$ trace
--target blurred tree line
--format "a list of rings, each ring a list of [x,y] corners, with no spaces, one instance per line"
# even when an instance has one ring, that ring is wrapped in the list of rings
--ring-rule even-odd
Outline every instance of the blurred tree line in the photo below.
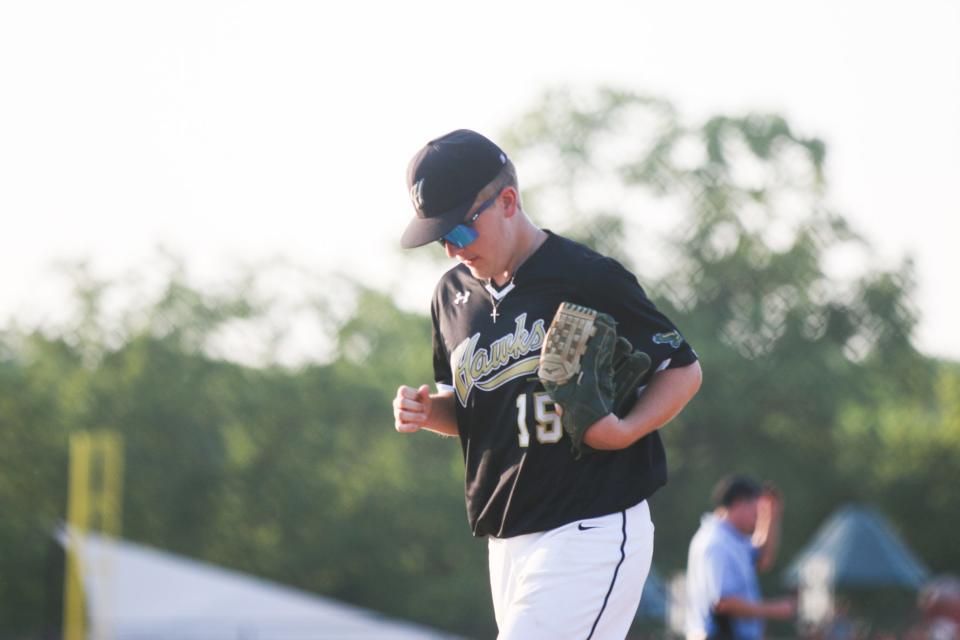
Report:
[[[787,502],[782,559],[790,558],[828,514],[847,500],[871,503],[893,520],[905,540],[935,572],[960,569],[960,547],[952,543],[960,507],[953,483],[960,475],[960,365],[924,356],[913,347],[912,266],[844,266],[844,257],[869,255],[869,247],[826,203],[825,144],[799,136],[777,115],[718,116],[691,127],[663,100],[611,90],[585,94],[550,92],[501,139],[518,164],[526,208],[535,220],[617,257],[634,269],[656,303],[680,326],[703,360],[704,388],[683,414],[664,429],[672,479],[651,501],[658,532],[654,564],[664,575],[683,568],[688,543],[716,478],[731,470],[750,472],[779,486]],[[65,515],[68,436],[76,430],[114,428],[125,438],[124,537],[477,638],[495,636],[486,575],[485,544],[470,537],[465,521],[459,446],[426,433],[404,438],[393,432],[390,404],[397,385],[431,380],[429,316],[400,310],[386,293],[357,287],[351,312],[327,322],[334,347],[329,358],[299,367],[244,364],[208,346],[228,323],[264,314],[244,288],[222,295],[196,289],[175,272],[161,296],[117,327],[104,321],[103,300],[111,285],[83,279],[75,291],[82,310],[75,322],[58,330],[11,327],[0,333],[0,549],[0,637],[36,637],[59,626],[63,563],[50,536]]]

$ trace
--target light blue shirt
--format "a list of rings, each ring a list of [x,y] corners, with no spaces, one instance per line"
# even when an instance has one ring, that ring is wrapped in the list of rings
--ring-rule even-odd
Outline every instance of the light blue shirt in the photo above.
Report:
[[[711,609],[721,598],[733,596],[751,602],[760,602],[760,595],[755,566],[759,549],[753,546],[750,537],[739,532],[733,525],[711,513],[703,515],[700,528],[690,542],[686,579],[686,634],[688,639],[704,638],[715,632]],[[763,619],[749,618],[732,618],[734,637],[738,640],[758,640],[763,638],[764,624]]]

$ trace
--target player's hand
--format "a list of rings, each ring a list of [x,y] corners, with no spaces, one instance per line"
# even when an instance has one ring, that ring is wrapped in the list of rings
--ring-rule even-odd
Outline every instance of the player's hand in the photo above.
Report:
[[[777,488],[772,485],[766,484],[758,500],[758,509],[761,515],[771,519],[780,517],[782,515],[784,504],[781,494]]]
[[[412,433],[427,425],[432,407],[432,399],[430,395],[430,389],[428,385],[423,385],[418,388],[406,386],[399,386],[393,405],[396,431],[403,433]]]

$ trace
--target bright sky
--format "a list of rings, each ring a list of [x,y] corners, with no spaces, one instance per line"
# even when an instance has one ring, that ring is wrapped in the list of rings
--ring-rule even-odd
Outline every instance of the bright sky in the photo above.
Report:
[[[543,2],[322,2],[88,0],[81,2],[7,2],[0,5],[0,214],[2,221],[0,316],[41,320],[63,312],[64,297],[49,266],[57,260],[88,258],[105,277],[150,265],[160,244],[182,255],[200,280],[227,279],[240,265],[280,256],[324,273],[334,269],[401,291],[425,312],[433,277],[397,250],[398,237],[411,214],[403,178],[408,159],[429,138],[463,126],[495,136],[551,85],[609,85],[666,96],[689,118],[759,109],[783,113],[799,133],[828,142],[832,202],[878,249],[874,264],[891,264],[907,253],[915,257],[918,272],[919,346],[928,353],[960,359],[960,297],[954,281],[960,274],[960,7],[952,0],[869,2],[734,0]]]

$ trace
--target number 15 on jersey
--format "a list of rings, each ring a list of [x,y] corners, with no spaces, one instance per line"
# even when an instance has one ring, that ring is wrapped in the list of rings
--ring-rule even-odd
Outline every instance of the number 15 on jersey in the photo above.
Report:
[[[536,392],[532,394],[522,394],[517,397],[517,425],[519,433],[519,446],[524,449],[530,445],[530,429],[528,425],[529,405],[532,404],[532,411],[535,422],[535,432],[537,441],[542,444],[550,444],[558,442],[563,434],[561,419],[551,398],[546,392]]]

